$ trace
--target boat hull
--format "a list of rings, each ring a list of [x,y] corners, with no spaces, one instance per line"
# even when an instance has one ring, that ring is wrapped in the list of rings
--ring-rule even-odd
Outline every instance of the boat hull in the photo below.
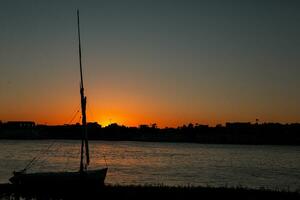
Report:
[[[103,186],[104,182],[107,172],[108,168],[102,168],[104,169],[91,170],[83,172],[66,172],[32,173],[14,173],[14,176],[9,179],[11,183],[17,186],[34,188],[38,188],[45,187],[50,189],[55,188],[67,187],[74,188],[74,186],[78,186],[83,187],[81,186],[94,187]]]

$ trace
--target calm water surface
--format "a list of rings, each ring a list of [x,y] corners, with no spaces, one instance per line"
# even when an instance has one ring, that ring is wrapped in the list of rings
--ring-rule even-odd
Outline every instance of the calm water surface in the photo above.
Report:
[[[263,187],[273,189],[300,190],[300,146],[267,146],[261,145],[257,146],[239,145],[219,145],[176,143],[125,142],[90,141],[91,159],[91,168],[104,167],[107,165],[109,168],[106,183],[117,184],[149,184],[180,185],[223,186],[240,186],[256,188]],[[79,166],[80,145],[78,141],[56,141],[52,147],[48,150],[49,145],[55,141],[50,140],[42,141],[22,141],[0,140],[0,182],[7,182],[13,170],[19,170],[25,167],[28,162],[36,155],[41,155],[41,158],[28,172],[47,171],[55,171],[78,170]]]

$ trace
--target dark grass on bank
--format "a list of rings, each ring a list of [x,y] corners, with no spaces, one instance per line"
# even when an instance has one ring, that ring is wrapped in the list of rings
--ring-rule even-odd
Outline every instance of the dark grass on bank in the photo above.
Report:
[[[157,198],[178,199],[241,199],[251,200],[253,199],[278,200],[300,199],[300,193],[289,191],[261,189],[252,189],[240,187],[233,188],[225,187],[217,187],[219,188],[211,187],[172,186],[156,185],[108,185],[97,188],[69,188],[68,186],[57,188],[35,188],[17,189],[10,184],[2,184],[0,187],[0,199],[8,199],[20,196],[26,199],[102,199],[106,198],[121,199],[153,199]]]

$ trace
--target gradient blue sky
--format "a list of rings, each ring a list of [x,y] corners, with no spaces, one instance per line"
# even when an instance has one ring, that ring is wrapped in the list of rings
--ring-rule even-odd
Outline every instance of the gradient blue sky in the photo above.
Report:
[[[86,91],[88,98],[88,119],[106,125],[109,121],[127,125],[156,123],[160,126],[175,126],[190,122],[196,123],[215,124],[230,121],[253,121],[257,118],[267,122],[300,122],[300,95],[299,91],[300,81],[300,1],[149,1],[29,1],[1,0],[0,5],[0,120],[32,120],[39,123],[58,124],[67,123],[79,106],[79,73],[76,24],[76,8],[80,8],[83,61]]]

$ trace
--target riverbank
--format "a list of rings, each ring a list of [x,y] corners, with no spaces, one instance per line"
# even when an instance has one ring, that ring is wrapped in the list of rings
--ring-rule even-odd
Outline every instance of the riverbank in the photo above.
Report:
[[[298,192],[285,191],[261,189],[252,189],[240,187],[235,188],[221,187],[217,188],[213,187],[192,187],[188,186],[184,187],[178,187],[147,185],[107,185],[96,189],[88,188],[65,188],[61,188],[58,190],[54,190],[50,188],[44,190],[40,189],[32,188],[20,191],[19,195],[26,199],[65,199],[98,199],[102,198],[123,199],[146,199],[163,198],[165,197],[169,199],[236,199],[246,199],[250,200],[255,199],[288,200],[300,199],[300,193]],[[16,188],[10,184],[0,184],[0,199],[8,199],[16,197]]]
[[[89,140],[116,141],[136,141],[159,142],[171,142],[211,144],[221,144],[272,145],[300,145],[300,138],[298,133],[300,132],[300,123],[290,124],[270,123],[256,124],[238,122],[240,123],[228,123],[224,126],[220,125],[215,127],[211,127],[207,125],[191,124],[180,126],[176,128],[159,128],[154,124],[150,126],[148,125],[141,125],[137,127],[127,127],[122,125],[114,124],[104,127],[96,123],[88,123],[87,126]],[[82,128],[80,124],[52,125],[37,125],[33,122],[9,122],[0,124],[0,139],[30,140],[45,139],[80,140],[82,135]]]

